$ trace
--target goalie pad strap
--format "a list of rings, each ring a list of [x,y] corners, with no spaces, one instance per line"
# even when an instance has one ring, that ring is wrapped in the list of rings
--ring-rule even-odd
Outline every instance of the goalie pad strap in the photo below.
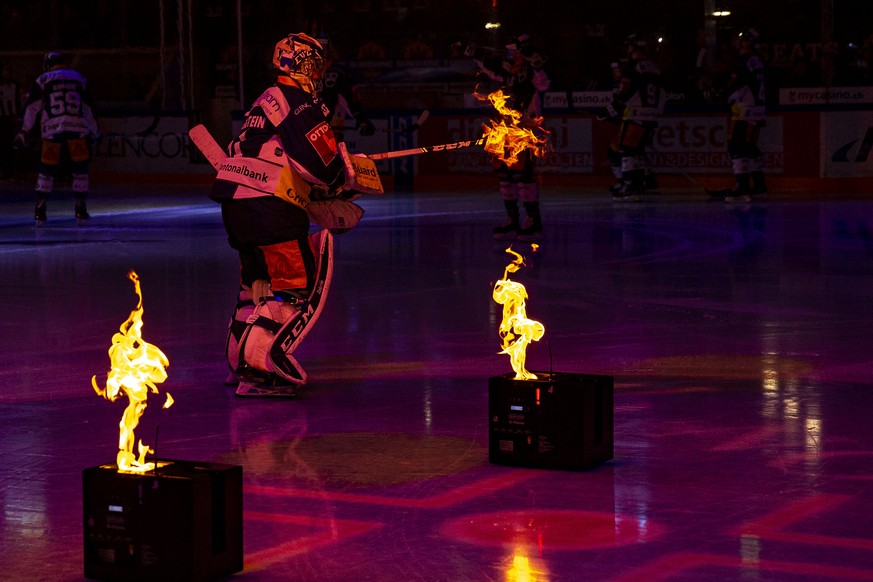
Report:
[[[247,322],[247,325],[262,327],[271,333],[276,334],[282,327],[282,323],[276,321],[272,318],[257,314],[253,314]]]
[[[254,304],[252,300],[252,289],[243,287],[240,291],[237,303],[234,308],[228,327],[226,343],[226,355],[229,366],[232,371],[237,372],[244,363],[240,357],[240,343],[242,339],[249,327],[247,321],[254,311]]]

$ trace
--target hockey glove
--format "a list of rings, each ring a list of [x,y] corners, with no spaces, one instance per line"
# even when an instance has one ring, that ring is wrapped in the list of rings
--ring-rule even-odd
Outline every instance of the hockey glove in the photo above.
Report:
[[[307,206],[307,212],[312,222],[334,234],[341,234],[347,232],[358,224],[364,213],[364,209],[351,201],[341,198],[334,198],[325,200],[313,201]]]
[[[610,121],[615,119],[619,115],[615,108],[613,104],[610,103],[596,115],[597,120],[602,121]]]

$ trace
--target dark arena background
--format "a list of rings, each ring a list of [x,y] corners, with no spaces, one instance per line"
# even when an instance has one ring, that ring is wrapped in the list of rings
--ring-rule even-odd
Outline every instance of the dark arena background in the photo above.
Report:
[[[379,581],[776,581],[873,580],[873,464],[873,328],[873,3],[830,0],[688,0],[637,2],[458,0],[244,1],[49,1],[0,3],[2,87],[28,91],[49,50],[63,51],[92,83],[102,137],[92,163],[87,225],[73,218],[74,195],[62,181],[48,199],[48,222],[37,229],[33,215],[38,148],[10,149],[21,120],[5,109],[0,194],[0,354],[0,580],[63,581],[93,579]],[[529,34],[544,58],[551,85],[543,96],[543,123],[554,149],[538,163],[544,231],[538,243],[494,241],[491,231],[505,216],[491,157],[478,146],[383,159],[376,164],[386,191],[357,200],[366,213],[358,227],[334,238],[334,277],[320,319],[294,354],[310,377],[296,398],[240,398],[226,384],[225,338],[239,283],[239,263],[208,193],[215,171],[189,140],[188,129],[202,122],[223,146],[232,138],[248,105],[273,79],[270,55],[279,38],[297,31],[328,35],[377,131],[366,137],[350,126],[342,136],[350,151],[372,154],[479,139],[490,110],[473,92],[491,89],[464,48],[501,49],[518,34]],[[613,202],[608,148],[616,127],[597,118],[612,96],[611,63],[622,58],[630,34],[643,35],[663,73],[668,100],[648,156],[660,187],[637,203]],[[770,193],[747,203],[712,201],[706,190],[733,186],[726,144],[726,84],[736,32],[757,28],[767,69],[767,117],[760,141]],[[159,470],[136,476],[114,471],[124,404],[99,397],[91,381],[104,385],[113,337],[138,300],[127,276],[134,269],[141,281],[143,339],[163,351],[170,363],[135,432],[152,449]],[[527,348],[527,366],[539,379],[517,381],[498,334],[502,313],[491,292],[514,258],[508,249],[523,256],[523,265],[508,276],[526,287],[526,313],[546,330]]]

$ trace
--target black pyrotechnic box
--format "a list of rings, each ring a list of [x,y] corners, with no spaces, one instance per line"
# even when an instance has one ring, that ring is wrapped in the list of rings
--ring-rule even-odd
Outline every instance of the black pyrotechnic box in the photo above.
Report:
[[[516,380],[514,374],[491,377],[489,381],[489,459],[490,463],[538,468],[573,469],[585,469],[613,458],[614,450],[613,419],[614,383],[612,376],[564,373],[532,372],[537,376],[537,380]]]
[[[203,581],[225,576],[243,570],[242,466],[168,460],[161,462],[157,471],[142,473],[118,472],[115,463],[89,468],[83,471],[84,556],[85,578],[101,580],[172,580]]]

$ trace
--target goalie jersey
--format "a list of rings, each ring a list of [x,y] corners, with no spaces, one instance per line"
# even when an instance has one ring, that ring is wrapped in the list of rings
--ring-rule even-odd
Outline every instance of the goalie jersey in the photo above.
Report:
[[[277,83],[260,95],[246,114],[240,133],[228,146],[228,156],[220,168],[209,197],[216,201],[274,195],[306,209],[309,204],[307,188],[299,188],[301,179],[309,184],[320,185],[331,191],[345,184],[344,165],[338,151],[337,142],[328,122],[328,108],[319,98],[298,87],[293,79],[280,77]]]

